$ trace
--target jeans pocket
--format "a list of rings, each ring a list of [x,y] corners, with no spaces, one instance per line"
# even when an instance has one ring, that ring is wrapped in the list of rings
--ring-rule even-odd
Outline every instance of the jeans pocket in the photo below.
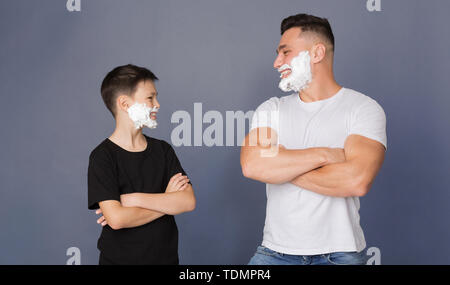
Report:
[[[365,265],[366,263],[366,258],[365,251],[360,251],[362,252],[336,252],[328,254],[327,257],[328,261],[332,264],[337,265]]]
[[[257,251],[258,254],[261,254],[273,257],[273,256],[277,255],[277,252],[274,251],[266,247],[262,246],[258,246]]]

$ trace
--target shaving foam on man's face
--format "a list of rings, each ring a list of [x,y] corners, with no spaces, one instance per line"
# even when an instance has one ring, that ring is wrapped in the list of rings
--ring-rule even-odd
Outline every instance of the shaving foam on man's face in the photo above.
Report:
[[[157,113],[158,109],[156,106],[152,108],[149,108],[146,104],[142,103],[137,103],[136,101],[136,103],[129,107],[127,111],[130,118],[134,123],[136,129],[139,129],[145,126],[152,129],[157,127],[157,122],[156,120],[151,118],[151,113]]]
[[[312,76],[310,64],[310,56],[308,51],[301,51],[298,55],[291,60],[291,64],[285,64],[281,66],[278,70],[281,74],[280,76],[281,80],[279,84],[280,89],[285,92],[289,92],[293,91],[298,92],[306,88],[311,81],[312,80]],[[289,77],[281,78],[286,74],[290,72]]]

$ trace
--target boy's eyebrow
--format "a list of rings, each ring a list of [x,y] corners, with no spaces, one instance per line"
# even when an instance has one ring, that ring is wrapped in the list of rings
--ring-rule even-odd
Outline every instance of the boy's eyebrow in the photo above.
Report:
[[[280,50],[281,50],[287,47],[287,46],[285,43],[284,45],[280,45],[276,50],[277,55],[278,54]]]

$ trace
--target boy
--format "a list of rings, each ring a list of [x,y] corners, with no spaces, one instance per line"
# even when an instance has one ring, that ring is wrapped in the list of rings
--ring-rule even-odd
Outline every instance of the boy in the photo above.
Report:
[[[173,149],[167,142],[146,136],[142,132],[142,127],[156,128],[156,113],[160,106],[157,100],[157,92],[153,83],[159,79],[148,69],[128,64],[117,67],[107,74],[101,86],[101,95],[106,106],[111,112],[116,122],[116,127],[112,135],[101,142],[90,154],[88,173],[88,209],[98,209],[96,214],[104,214],[97,221],[103,228],[97,246],[100,251],[99,264],[178,264],[178,231],[173,215],[194,210],[196,202],[192,186]]]

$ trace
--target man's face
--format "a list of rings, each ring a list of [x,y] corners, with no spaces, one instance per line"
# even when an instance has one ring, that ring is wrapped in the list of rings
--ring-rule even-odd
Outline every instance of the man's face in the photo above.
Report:
[[[298,56],[301,51],[308,51],[312,45],[303,37],[299,36],[301,32],[301,28],[297,27],[293,27],[285,31],[280,40],[277,50],[277,56],[274,62],[274,68],[278,70],[282,66],[286,64],[291,66],[291,62],[294,57]],[[289,68],[282,73],[281,79],[286,78],[290,75],[292,71]]]
[[[157,92],[153,82],[149,80],[145,80],[138,83],[136,90],[133,97],[134,101],[133,103],[145,104],[147,107],[151,108],[155,107],[159,109],[160,105],[158,101],[157,100]],[[156,120],[156,112],[151,112],[149,117],[153,120]]]

